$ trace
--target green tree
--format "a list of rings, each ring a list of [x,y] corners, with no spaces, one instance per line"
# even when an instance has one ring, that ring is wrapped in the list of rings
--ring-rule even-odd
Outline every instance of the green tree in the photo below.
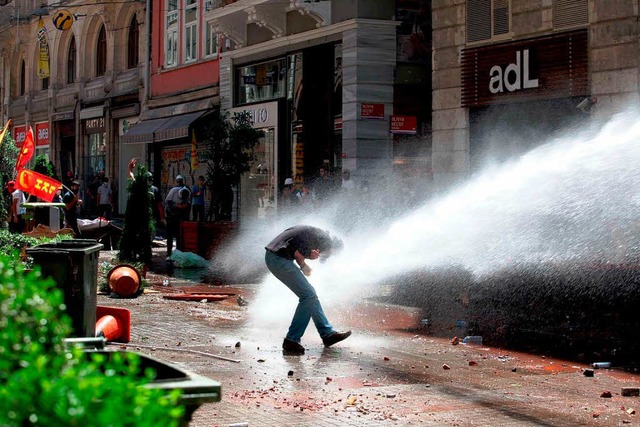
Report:
[[[204,155],[207,166],[206,182],[211,194],[211,202],[207,216],[216,220],[230,220],[233,201],[233,187],[238,185],[242,174],[250,170],[251,163],[255,160],[254,149],[263,133],[253,128],[250,112],[234,113],[233,117],[229,119],[229,114],[216,114],[204,128],[202,140],[206,148]]]
[[[3,196],[0,205],[0,223],[3,228],[7,228],[8,224],[6,220],[8,213],[8,208],[11,202],[10,196],[4,190],[8,181],[15,179],[16,170],[15,169],[16,160],[19,152],[12,137],[7,133],[5,136],[3,141],[0,141],[0,183]]]
[[[119,246],[120,250],[118,257],[120,261],[127,261],[132,263],[139,262],[147,264],[151,263],[152,253],[151,244],[152,238],[155,234],[155,226],[152,220],[152,207],[153,197],[146,167],[142,165],[135,167],[134,179],[130,179],[127,189],[128,193],[127,207],[125,213],[124,224]]]

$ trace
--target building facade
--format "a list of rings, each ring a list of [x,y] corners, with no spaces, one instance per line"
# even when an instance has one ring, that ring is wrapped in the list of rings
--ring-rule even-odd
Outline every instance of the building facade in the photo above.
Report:
[[[465,178],[489,161],[502,161],[550,140],[555,136],[588,125],[638,103],[639,99],[638,82],[639,64],[638,59],[638,6],[632,2],[593,0],[554,0],[542,1],[518,0],[462,1],[433,1],[433,164],[434,185],[445,188]]]
[[[349,170],[357,185],[372,185],[399,171],[415,178],[414,182],[430,180],[430,121],[431,117],[430,76],[430,3],[426,1],[308,1],[239,0],[205,13],[205,19],[221,37],[220,72],[220,106],[223,111],[237,112],[248,111],[254,119],[254,126],[264,131],[264,138],[257,151],[258,159],[240,187],[240,215],[263,217],[269,208],[278,208],[278,194],[286,177],[309,182],[323,169],[339,177],[341,170]],[[257,205],[252,200],[263,198]]]
[[[219,0],[154,0],[150,3],[152,20],[151,37],[148,43],[151,48],[149,74],[150,92],[134,125],[127,129],[122,138],[123,154],[120,161],[125,162],[130,158],[142,158],[153,173],[155,182],[164,196],[175,183],[175,176],[180,175],[185,177],[187,185],[194,185],[199,175],[206,175],[207,167],[202,161],[203,147],[197,142],[201,137],[201,131],[209,114],[216,114],[218,105],[219,59],[219,36],[204,18],[205,13],[222,5]],[[211,198],[207,197],[207,207]]]
[[[126,185],[120,173],[119,125],[121,119],[137,116],[147,83],[144,74],[144,60],[146,56],[145,25],[148,21],[143,4],[135,2],[105,2],[93,5],[77,2],[42,6],[35,1],[16,0],[1,7],[2,13],[1,31],[2,115],[4,120],[11,119],[14,138],[21,144],[29,126],[34,130],[38,154],[45,154],[54,165],[59,178],[64,179],[69,173],[80,180],[83,194],[100,171],[110,178],[114,191],[122,193]],[[90,205],[90,197],[85,197]]]

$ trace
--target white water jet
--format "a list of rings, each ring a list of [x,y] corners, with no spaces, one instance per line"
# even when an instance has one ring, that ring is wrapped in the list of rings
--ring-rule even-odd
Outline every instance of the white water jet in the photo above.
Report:
[[[625,263],[638,256],[640,224],[640,116],[635,110],[617,115],[597,131],[587,131],[551,141],[514,160],[478,174],[449,193],[400,216],[392,204],[381,210],[376,208],[380,203],[358,203],[338,198],[332,204],[306,214],[282,218],[269,226],[251,230],[238,243],[244,262],[263,263],[264,246],[287,226],[302,223],[318,226],[333,231],[344,230],[345,251],[324,264],[310,263],[315,270],[310,280],[317,290],[324,305],[349,302],[376,292],[379,284],[396,276],[414,271],[454,266],[463,268],[477,276],[522,265],[557,263]],[[295,296],[264,269],[267,276],[250,310],[257,324],[286,324],[292,315],[296,302]],[[375,200],[382,201],[396,190],[390,187],[388,194],[377,193]]]

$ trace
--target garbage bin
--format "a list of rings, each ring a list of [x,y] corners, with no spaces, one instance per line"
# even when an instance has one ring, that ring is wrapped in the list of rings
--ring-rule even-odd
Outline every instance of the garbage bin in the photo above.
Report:
[[[35,265],[40,266],[44,277],[51,277],[63,291],[67,314],[71,317],[74,337],[95,337],[98,262],[99,251],[104,247],[95,240],[85,239],[71,239],[53,243],[46,243],[27,249],[26,253],[32,257]]]

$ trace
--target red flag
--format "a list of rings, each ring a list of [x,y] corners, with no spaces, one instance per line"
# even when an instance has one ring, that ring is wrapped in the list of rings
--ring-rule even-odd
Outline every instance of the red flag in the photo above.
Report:
[[[47,201],[51,203],[57,190],[62,187],[61,183],[45,175],[26,169],[22,169],[19,173],[16,183],[16,187],[21,190]]]
[[[16,169],[19,173],[29,161],[33,155],[35,150],[33,131],[30,126],[26,135],[25,140],[22,146],[16,162]]]

